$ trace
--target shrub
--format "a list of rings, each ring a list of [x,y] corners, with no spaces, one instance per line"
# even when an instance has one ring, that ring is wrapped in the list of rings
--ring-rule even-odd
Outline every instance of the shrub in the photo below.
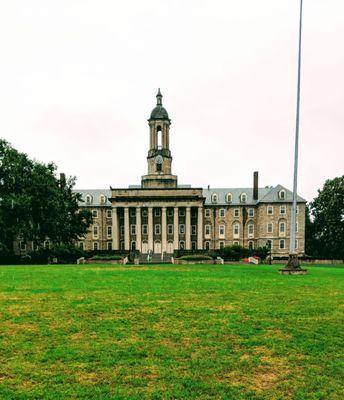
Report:
[[[193,255],[185,255],[179,258],[179,259],[184,260],[194,261],[201,260],[212,260],[214,259],[210,256],[202,254],[195,254]]]
[[[96,255],[91,258],[93,260],[122,260],[122,257],[119,255]]]

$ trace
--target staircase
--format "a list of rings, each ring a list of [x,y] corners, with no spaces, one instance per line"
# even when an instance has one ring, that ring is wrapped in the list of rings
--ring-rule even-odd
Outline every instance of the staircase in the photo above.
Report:
[[[153,253],[151,256],[151,260],[147,261],[148,254],[143,254],[141,253],[138,258],[139,258],[139,263],[142,264],[168,264],[172,263],[172,258],[173,254],[163,253],[163,255],[158,253]]]

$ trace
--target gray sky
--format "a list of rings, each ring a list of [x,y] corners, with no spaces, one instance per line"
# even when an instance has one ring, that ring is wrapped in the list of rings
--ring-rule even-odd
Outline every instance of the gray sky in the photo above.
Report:
[[[76,175],[78,188],[125,187],[129,184],[139,184],[141,175],[146,174],[146,157],[148,149],[148,117],[155,104],[157,88],[161,87],[164,104],[172,120],[170,140],[173,157],[173,172],[178,175],[180,183],[201,187],[243,187],[252,185],[252,174],[255,169],[260,171],[260,186],[280,184],[292,189],[293,146],[294,142],[298,17],[299,0],[134,0],[130,1],[108,0],[22,0],[0,0],[0,135],[17,148],[42,161],[54,161],[67,175]],[[304,0],[304,37],[299,184],[299,193],[309,201],[326,180],[344,173],[344,0]]]

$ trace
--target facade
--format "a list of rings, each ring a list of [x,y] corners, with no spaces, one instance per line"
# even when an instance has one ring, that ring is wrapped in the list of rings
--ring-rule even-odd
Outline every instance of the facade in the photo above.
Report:
[[[148,169],[147,174],[141,177],[141,185],[124,188],[113,188],[101,190],[78,190],[82,195],[81,207],[86,207],[92,211],[93,223],[86,237],[80,240],[80,246],[86,250],[121,250],[126,251],[137,250],[144,254],[150,250],[157,254],[171,254],[175,250],[196,250],[216,249],[235,244],[251,248],[265,245],[270,242],[273,256],[289,255],[290,217],[292,203],[292,192],[282,186],[258,188],[258,172],[254,173],[252,188],[194,188],[188,185],[179,185],[177,176],[172,174],[172,157],[170,147],[170,129],[171,121],[167,112],[162,103],[162,96],[159,89],[157,96],[157,105],[153,110],[148,121],[149,127],[149,148],[147,158]],[[305,200],[298,196],[296,246],[299,254],[304,254],[305,230]]]

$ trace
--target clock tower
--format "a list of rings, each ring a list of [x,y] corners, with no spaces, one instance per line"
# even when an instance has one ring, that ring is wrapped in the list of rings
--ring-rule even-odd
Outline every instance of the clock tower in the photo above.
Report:
[[[152,111],[150,117],[148,120],[150,131],[150,144],[147,158],[148,168],[148,174],[143,176],[142,179],[141,184],[143,188],[177,188],[177,176],[173,175],[171,170],[172,158],[169,146],[169,132],[171,121],[166,110],[162,105],[162,95],[159,88],[157,96],[156,94],[157,102],[156,106]]]

